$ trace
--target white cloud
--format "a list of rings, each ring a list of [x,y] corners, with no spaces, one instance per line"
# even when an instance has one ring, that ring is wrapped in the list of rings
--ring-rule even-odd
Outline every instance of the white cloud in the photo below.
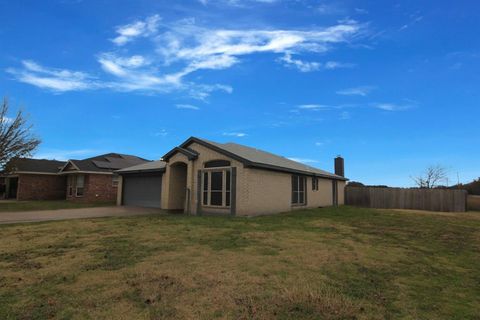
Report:
[[[44,67],[30,60],[23,60],[22,64],[24,68],[21,70],[11,68],[7,68],[7,72],[15,76],[18,81],[30,84],[42,88],[60,92],[91,89],[97,86],[97,84],[91,76],[86,73],[77,71],[73,71],[66,69],[57,69]]]
[[[355,95],[360,96],[366,96],[372,91],[376,88],[372,86],[360,86],[358,87],[354,87],[341,90],[337,91],[336,93],[340,95],[344,95],[355,96]]]
[[[153,136],[158,137],[164,137],[168,135],[168,131],[165,129],[160,129],[160,130],[154,133],[153,132]]]
[[[33,61],[25,60],[22,69],[7,69],[18,80],[39,87],[61,92],[91,89],[108,89],[120,91],[139,91],[155,93],[168,93],[174,91],[182,91],[197,99],[206,99],[214,91],[232,92],[233,88],[224,84],[199,84],[187,79],[191,74],[201,70],[223,70],[241,63],[244,56],[255,54],[262,54],[280,55],[279,61],[287,66],[294,67],[303,73],[323,69],[333,69],[349,67],[354,65],[334,61],[320,62],[309,62],[299,59],[304,54],[326,53],[336,44],[347,43],[359,36],[365,27],[353,20],[343,21],[329,27],[298,30],[272,29],[230,29],[212,28],[197,26],[193,19],[186,19],[171,23],[164,23],[160,26],[158,14],[147,18],[116,28],[117,37],[112,40],[116,45],[125,46],[135,39],[141,37],[148,38],[154,46],[154,51],[141,54],[130,54],[128,49],[109,51],[96,54],[97,60],[104,74],[95,78],[84,72],[43,67]]]
[[[145,21],[140,20],[133,22],[133,23],[117,27],[115,32],[119,35],[110,41],[114,42],[117,45],[122,46],[136,38],[141,37],[147,37],[154,34],[157,30],[160,19],[160,15],[153,15],[144,20]]]
[[[331,107],[326,105],[316,104],[304,104],[302,105],[298,105],[297,107],[298,109],[311,110],[321,110],[330,109]]]
[[[285,65],[293,66],[302,72],[310,72],[319,70],[322,66],[322,64],[318,62],[311,62],[303,61],[299,59],[293,59],[290,53],[286,53],[284,56],[279,59],[281,61],[285,63]]]
[[[177,104],[176,107],[178,109],[183,109],[196,110],[200,110],[200,108],[196,106],[189,104]]]
[[[223,133],[222,134],[222,135],[227,136],[239,137],[243,137],[247,136],[247,134],[242,132],[225,132]]]
[[[405,104],[385,103],[375,103],[377,104],[373,104],[373,107],[381,110],[388,111],[403,111],[412,108],[412,105]]]
[[[288,157],[288,159],[296,162],[305,163],[303,164],[317,163],[318,161],[313,159],[303,158],[292,157]]]

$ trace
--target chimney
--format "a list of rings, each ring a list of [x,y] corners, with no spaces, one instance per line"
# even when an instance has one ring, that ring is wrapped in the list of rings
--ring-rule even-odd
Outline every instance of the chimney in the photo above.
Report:
[[[341,156],[337,156],[334,160],[334,166],[335,174],[343,177],[345,176],[344,169],[344,160]]]

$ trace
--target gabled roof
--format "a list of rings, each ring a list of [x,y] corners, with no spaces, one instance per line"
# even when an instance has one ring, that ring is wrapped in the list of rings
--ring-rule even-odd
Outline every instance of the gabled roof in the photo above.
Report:
[[[10,161],[8,168],[14,172],[22,172],[43,173],[56,173],[67,163],[63,161],[41,159],[23,158],[15,158]]]
[[[262,150],[234,143],[219,143],[194,137],[192,137],[181,144],[179,148],[186,149],[193,143],[197,143],[227,156],[243,163],[245,166],[277,171],[310,175],[339,180],[347,180],[346,178],[328,172],[323,170],[300,163]],[[172,153],[175,149],[165,155],[163,160],[167,161],[175,152]]]
[[[80,171],[91,172],[110,172],[132,166],[148,162],[148,160],[136,156],[114,153],[109,153],[81,160],[69,160],[69,164],[70,163]]]
[[[166,162],[162,161],[163,160],[160,160],[156,161],[152,161],[126,168],[119,170],[116,171],[117,173],[122,174],[130,173],[147,172],[164,172],[166,169]]]

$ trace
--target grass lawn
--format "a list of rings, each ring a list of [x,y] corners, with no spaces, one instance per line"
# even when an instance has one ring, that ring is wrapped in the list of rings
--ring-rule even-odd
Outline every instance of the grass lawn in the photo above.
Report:
[[[197,217],[174,215],[97,219],[0,226],[0,319],[164,319],[476,319],[480,317],[480,213],[456,214],[432,214],[342,207],[310,210],[273,216],[249,218]]]
[[[48,210],[66,209],[83,208],[90,207],[107,206],[116,205],[112,202],[84,202],[86,203],[63,200],[45,201],[41,201],[0,201],[0,212],[15,211],[25,211]]]

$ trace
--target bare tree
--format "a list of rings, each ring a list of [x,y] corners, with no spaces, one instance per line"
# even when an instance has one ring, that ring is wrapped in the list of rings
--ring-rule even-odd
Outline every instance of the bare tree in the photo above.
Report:
[[[441,181],[445,181],[447,178],[447,170],[443,167],[439,165],[433,165],[428,167],[422,175],[416,177],[412,177],[416,186],[420,188],[433,188],[439,185]]]
[[[20,109],[14,118],[9,118],[8,116],[9,106],[8,101],[5,97],[0,107],[0,167],[3,169],[12,158],[20,157],[31,156],[32,152],[37,148],[41,141],[32,134],[31,131],[32,125],[29,125],[24,115]]]

